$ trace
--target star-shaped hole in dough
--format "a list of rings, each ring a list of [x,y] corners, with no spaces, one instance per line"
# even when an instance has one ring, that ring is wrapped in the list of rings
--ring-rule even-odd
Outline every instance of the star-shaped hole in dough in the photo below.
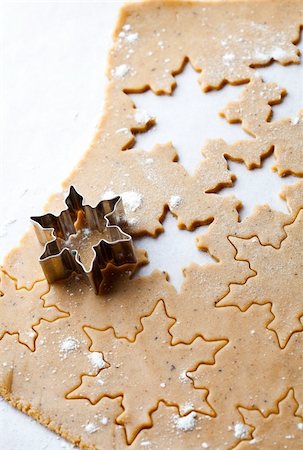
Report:
[[[236,260],[248,261],[251,267],[257,274],[248,279],[244,285],[231,285],[229,294],[219,302],[219,306],[236,305],[245,310],[253,303],[261,304],[272,303],[272,311],[275,317],[269,327],[277,333],[281,348],[285,347],[292,333],[303,330],[303,324],[300,319],[303,315],[303,210],[301,210],[293,223],[284,227],[287,236],[282,242],[280,248],[276,249],[269,245],[263,247],[258,238],[244,239],[233,237],[229,238],[237,250]]]
[[[208,391],[204,389],[195,389],[192,382],[186,375],[186,371],[193,370],[202,363],[209,364],[214,364],[214,355],[226,344],[226,340],[206,342],[202,337],[198,337],[190,344],[184,344],[172,345],[169,330],[175,320],[167,316],[164,304],[161,300],[150,316],[142,319],[143,330],[138,333],[134,342],[123,338],[117,339],[112,328],[103,331],[90,328],[85,329],[92,342],[90,350],[102,352],[104,359],[107,363],[107,367],[101,370],[97,376],[82,375],[81,384],[66,396],[70,399],[88,398],[93,405],[105,396],[113,398],[123,395],[122,405],[125,411],[117,418],[117,423],[125,426],[127,440],[130,444],[142,428],[152,426],[152,421],[150,415],[157,407],[160,400],[178,407],[181,415],[196,411],[213,416],[214,412],[207,402]]]
[[[236,448],[239,450],[251,450],[252,448],[256,450],[274,450],[281,449],[298,450],[303,444],[303,418],[296,415],[298,405],[293,390],[290,390],[286,396],[279,402],[278,411],[265,418],[258,410],[248,410],[239,408],[245,418],[245,422],[255,427],[252,437],[254,438],[247,442],[243,442]]]
[[[246,135],[240,126],[232,126],[219,116],[218,112],[224,104],[237,97],[240,86],[229,86],[222,90],[203,93],[197,81],[198,74],[189,63],[176,78],[177,86],[172,95],[166,96],[157,96],[150,90],[143,93],[130,95],[136,106],[138,112],[146,111],[147,116],[151,112],[155,122],[149,131],[136,134],[135,149],[151,149],[155,143],[164,144],[171,141],[179,155],[179,161],[188,173],[193,175],[204,158],[201,152],[202,147],[206,146],[208,140],[214,140],[223,135],[226,142],[232,143],[236,140],[245,139]],[[192,112],[190,115],[186,105],[191,105]],[[176,126],[171,127],[172,118]]]
[[[59,318],[66,317],[68,314],[60,310],[55,306],[46,306],[41,297],[49,291],[48,284],[44,281],[36,283],[31,291],[24,289],[16,289],[15,283],[8,275],[1,271],[0,274],[1,279],[0,286],[0,341],[6,333],[11,334],[18,334],[19,342],[26,345],[31,351],[35,351],[35,342],[38,334],[35,328],[43,320],[52,322]]]

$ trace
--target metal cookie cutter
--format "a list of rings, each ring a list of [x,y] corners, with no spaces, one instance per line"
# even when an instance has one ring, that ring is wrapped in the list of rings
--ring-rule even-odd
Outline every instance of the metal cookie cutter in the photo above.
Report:
[[[100,293],[104,276],[104,271],[110,262],[118,268],[126,264],[133,264],[137,262],[131,236],[122,231],[120,227],[126,224],[126,220],[121,196],[108,200],[101,200],[95,208],[88,205],[83,205],[83,198],[72,185],[65,201],[67,209],[62,211],[59,216],[48,214],[41,216],[31,217],[39,242],[45,246],[44,251],[39,260],[46,278],[50,284],[58,280],[67,278],[74,272],[85,277],[94,288],[96,294]]]

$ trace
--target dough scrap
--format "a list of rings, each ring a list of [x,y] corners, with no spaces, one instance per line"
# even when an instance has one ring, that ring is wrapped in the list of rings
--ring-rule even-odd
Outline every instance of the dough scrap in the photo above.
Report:
[[[226,108],[222,111],[222,115],[231,123],[241,122],[243,129],[255,138],[252,140],[236,142],[231,148],[231,153],[235,159],[243,160],[249,168],[259,167],[262,159],[273,151],[276,160],[273,170],[277,171],[280,176],[291,175],[303,176],[303,146],[302,142],[303,134],[303,109],[299,112],[297,117],[292,119],[288,118],[276,121],[269,121],[272,111],[270,105],[281,102],[281,96],[287,92],[282,88],[280,88],[274,83],[264,83],[261,78],[255,77],[247,86],[242,93],[239,101],[228,104]],[[291,140],[288,136],[292,136]]]

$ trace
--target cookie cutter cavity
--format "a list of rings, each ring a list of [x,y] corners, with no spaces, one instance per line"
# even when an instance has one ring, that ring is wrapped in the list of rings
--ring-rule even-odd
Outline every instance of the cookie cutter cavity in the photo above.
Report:
[[[72,185],[65,201],[67,209],[62,211],[58,217],[50,213],[40,216],[31,217],[39,243],[44,244],[44,251],[39,260],[47,281],[50,283],[67,278],[73,273],[83,276],[92,286],[98,295],[102,290],[106,269],[109,263],[119,268],[127,264],[133,264],[137,262],[131,236],[122,231],[121,227],[126,224],[126,220],[122,200],[120,195],[108,200],[101,200],[96,207],[83,204],[84,200]],[[93,233],[99,237],[97,244],[90,247],[91,258],[84,262],[81,258],[81,253],[72,244],[81,233],[88,239]]]

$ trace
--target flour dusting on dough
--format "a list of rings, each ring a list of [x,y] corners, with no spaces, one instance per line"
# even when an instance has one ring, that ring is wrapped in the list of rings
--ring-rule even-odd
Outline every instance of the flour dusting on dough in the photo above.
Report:
[[[139,108],[138,107],[135,111],[135,119],[138,124],[143,125],[147,124],[150,121],[154,119],[154,116],[150,115],[146,110]]]
[[[97,432],[100,428],[97,425],[93,423],[87,423],[84,427],[85,431],[90,434]]]
[[[93,352],[88,355],[88,358],[93,367],[97,369],[101,369],[105,367],[106,365],[106,364],[101,354],[97,352]]]
[[[126,64],[121,64],[112,70],[112,75],[117,79],[121,79],[125,77],[128,73],[130,69],[128,65]]]
[[[240,439],[244,439],[248,437],[249,435],[249,427],[246,425],[240,422],[239,422],[235,424],[234,429],[234,434],[236,438]]]
[[[186,416],[183,417],[175,416],[174,421],[175,425],[178,430],[187,431],[192,431],[195,427],[197,420],[196,416],[197,416],[196,412],[192,412]]]
[[[142,198],[143,198],[141,194],[133,191],[126,191],[128,192],[123,192],[121,196],[122,196],[123,205],[126,210],[126,211],[130,211],[135,212],[137,209],[141,207],[142,203]]]
[[[170,198],[169,203],[169,207],[172,209],[174,209],[180,206],[182,202],[182,198],[178,195],[172,195]]]
[[[79,349],[80,345],[80,341],[77,339],[70,336],[63,340],[60,345],[60,353],[64,360],[67,356],[67,355],[76,350]]]

